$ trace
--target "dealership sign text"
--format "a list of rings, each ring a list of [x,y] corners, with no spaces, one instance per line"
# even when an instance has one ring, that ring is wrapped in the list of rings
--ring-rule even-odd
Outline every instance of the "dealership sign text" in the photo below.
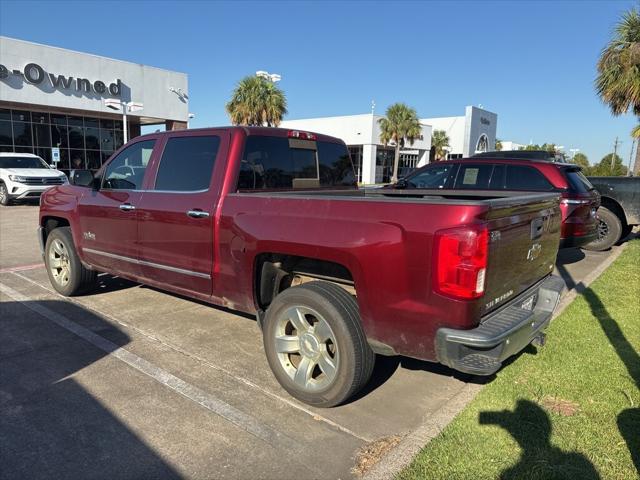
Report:
[[[98,80],[92,82],[86,78],[75,77],[48,73],[39,65],[35,63],[28,63],[24,68],[24,72],[17,69],[10,70],[4,65],[0,64],[0,79],[8,78],[10,74],[22,77],[30,84],[39,85],[49,81],[53,87],[59,89],[68,89],[75,88],[76,91],[81,91],[89,93],[94,92],[101,95],[103,94],[117,97],[121,97],[122,84],[120,78],[108,85],[105,82]]]

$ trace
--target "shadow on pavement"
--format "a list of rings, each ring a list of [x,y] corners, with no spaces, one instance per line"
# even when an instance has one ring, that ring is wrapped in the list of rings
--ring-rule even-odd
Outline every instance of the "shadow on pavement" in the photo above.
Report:
[[[178,474],[74,378],[74,374],[107,356],[106,352],[94,346],[28,308],[29,303],[75,318],[120,347],[130,342],[127,335],[99,317],[74,304],[60,301],[16,302],[7,301],[0,304],[0,477],[4,479],[73,478],[81,479],[100,478],[179,478]],[[104,382],[97,371],[90,381]]]
[[[549,416],[542,408],[535,403],[527,400],[519,400],[514,411],[509,410],[489,412],[479,412],[479,423],[483,425],[497,425],[507,430],[518,443],[522,451],[519,462],[515,465],[504,470],[500,475],[500,479],[543,478],[572,478],[588,480],[601,478],[592,463],[583,455],[577,452],[566,452],[552,445],[550,441],[552,426]]]

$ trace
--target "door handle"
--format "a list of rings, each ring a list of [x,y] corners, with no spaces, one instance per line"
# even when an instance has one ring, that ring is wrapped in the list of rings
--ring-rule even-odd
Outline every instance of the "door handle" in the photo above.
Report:
[[[209,213],[201,210],[190,210],[186,212],[188,216],[194,218],[204,218],[209,217]]]
[[[119,207],[120,210],[125,211],[130,211],[135,210],[135,206],[132,205],[128,203],[124,203],[126,204],[121,204]]]

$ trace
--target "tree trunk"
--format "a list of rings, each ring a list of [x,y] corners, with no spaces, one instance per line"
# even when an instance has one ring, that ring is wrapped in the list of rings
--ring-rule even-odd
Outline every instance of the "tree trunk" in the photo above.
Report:
[[[639,137],[636,141],[636,150],[633,171],[634,176],[639,176],[640,174],[640,139]]]
[[[398,167],[399,163],[400,147],[400,143],[398,140],[396,143],[394,157],[393,171],[393,175],[391,181],[392,183],[396,183],[398,180]]]

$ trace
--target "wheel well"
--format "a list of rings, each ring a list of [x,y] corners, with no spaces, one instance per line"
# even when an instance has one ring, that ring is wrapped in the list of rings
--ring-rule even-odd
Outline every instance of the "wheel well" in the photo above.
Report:
[[[354,280],[349,270],[342,265],[333,262],[306,257],[268,253],[258,255],[255,265],[255,293],[258,305],[261,310],[265,310],[278,293],[292,286],[315,280],[322,280],[337,284],[354,295],[356,294]]]
[[[43,217],[42,222],[42,227],[44,228],[43,235],[43,239],[44,243],[46,243],[47,238],[51,231],[57,228],[61,227],[70,226],[70,224],[68,220],[64,218],[60,217]]]
[[[616,201],[609,197],[601,196],[601,206],[605,207],[614,213],[620,220],[623,228],[627,225],[626,217],[623,209],[620,204]]]

